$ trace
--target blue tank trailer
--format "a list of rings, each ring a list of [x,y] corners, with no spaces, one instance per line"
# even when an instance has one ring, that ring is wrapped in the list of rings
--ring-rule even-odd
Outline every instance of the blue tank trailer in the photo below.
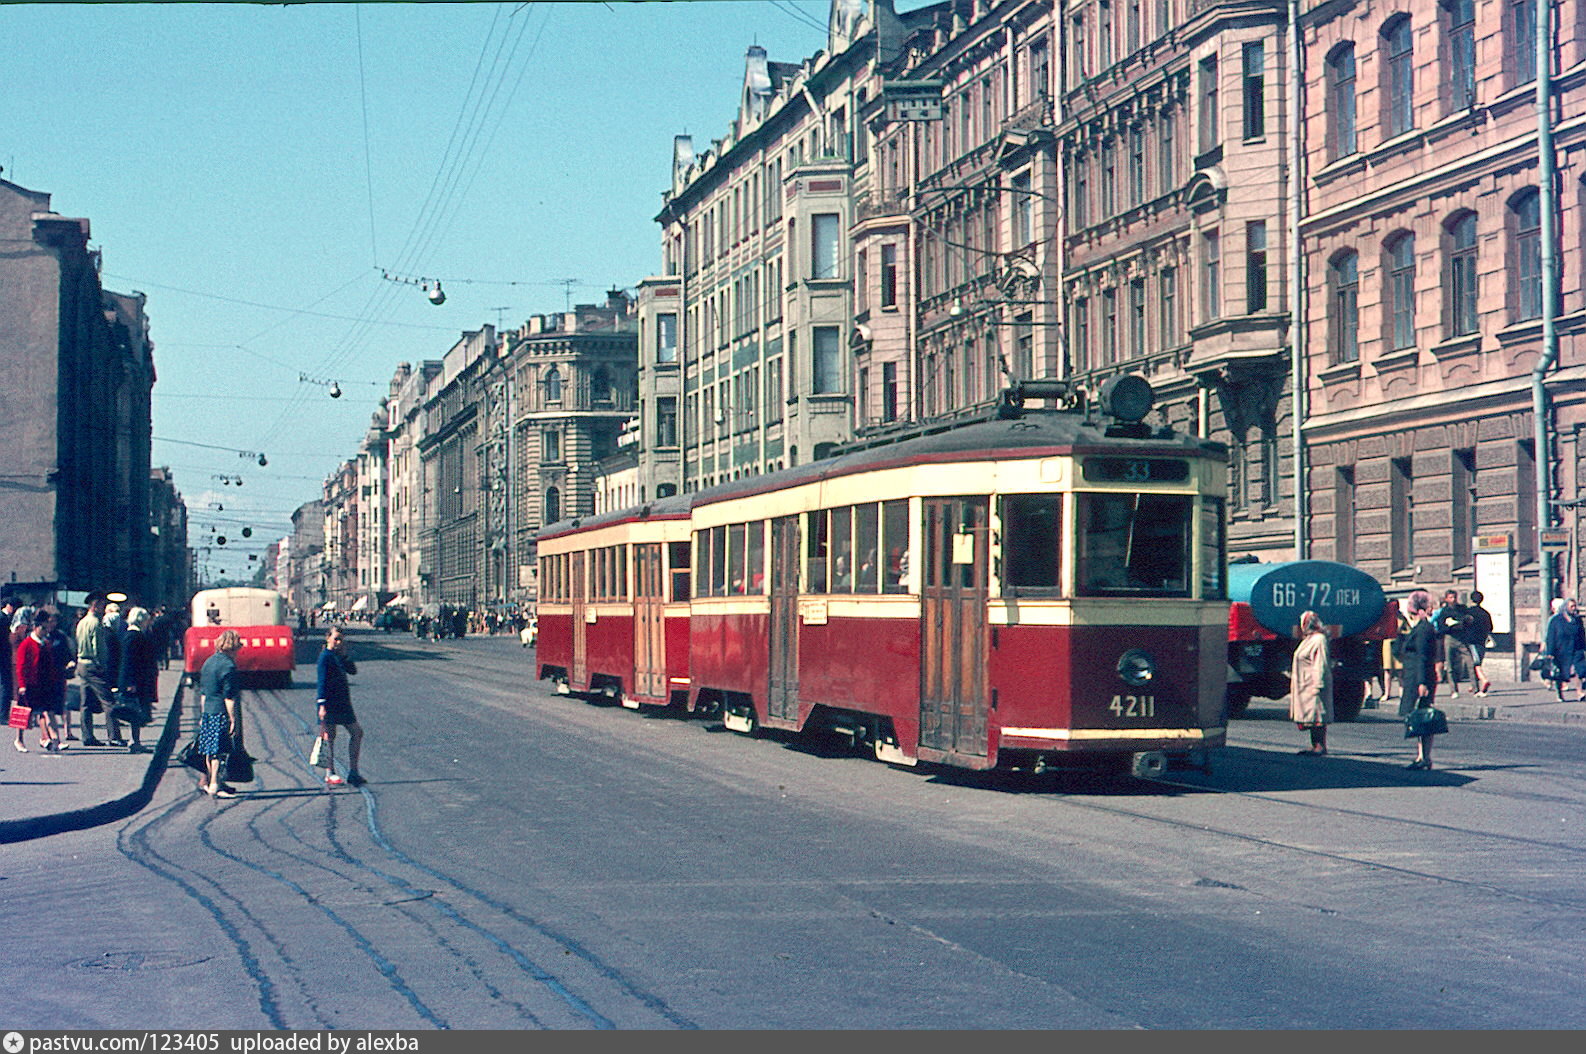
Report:
[[[1382,673],[1382,642],[1398,635],[1398,602],[1388,600],[1378,581],[1353,566],[1330,561],[1310,560],[1272,563],[1236,563],[1229,565],[1229,613],[1227,708],[1230,719],[1244,713],[1253,697],[1280,699],[1288,695],[1292,657],[1298,641],[1298,626],[1302,612],[1315,610],[1329,630],[1334,671],[1334,720],[1354,721],[1361,711],[1366,682]]]

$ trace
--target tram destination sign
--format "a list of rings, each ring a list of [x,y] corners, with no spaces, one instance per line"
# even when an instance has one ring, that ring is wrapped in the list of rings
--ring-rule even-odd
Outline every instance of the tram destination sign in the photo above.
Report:
[[[1088,482],[1136,483],[1173,483],[1186,481],[1189,477],[1189,463],[1181,459],[1154,458],[1097,457],[1086,459],[1083,464],[1083,477]]]

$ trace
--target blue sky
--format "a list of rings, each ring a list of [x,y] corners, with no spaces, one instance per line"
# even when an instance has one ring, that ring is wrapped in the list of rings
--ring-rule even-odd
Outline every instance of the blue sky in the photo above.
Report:
[[[564,308],[569,278],[573,302],[590,302],[659,270],[659,195],[667,185],[673,135],[689,132],[700,145],[724,133],[733,114],[747,46],[759,42],[778,61],[798,61],[825,46],[825,0],[694,0],[594,3],[292,5],[212,4],[0,5],[0,161],[5,179],[51,195],[55,212],[90,218],[108,289],[146,292],[156,354],[154,462],[171,466],[190,510],[195,547],[226,533],[227,547],[210,546],[210,570],[250,575],[246,554],[288,531],[290,510],[318,495],[320,479],[354,452],[397,363],[441,357],[463,331]],[[444,280],[448,301],[436,308],[418,288],[384,281],[382,271]],[[267,454],[265,469],[238,451]],[[328,397],[332,379],[346,394]]]

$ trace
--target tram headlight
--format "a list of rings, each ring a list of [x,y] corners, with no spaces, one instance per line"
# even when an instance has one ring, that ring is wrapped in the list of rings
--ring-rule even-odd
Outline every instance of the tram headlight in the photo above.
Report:
[[[1154,679],[1156,667],[1155,661],[1151,654],[1141,649],[1131,649],[1123,654],[1118,661],[1117,670],[1121,679],[1131,687],[1142,687],[1151,683]]]

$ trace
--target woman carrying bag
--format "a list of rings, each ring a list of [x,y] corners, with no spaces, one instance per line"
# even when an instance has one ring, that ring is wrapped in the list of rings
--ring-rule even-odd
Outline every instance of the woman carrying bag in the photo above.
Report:
[[[1437,683],[1440,642],[1429,621],[1432,607],[1430,594],[1424,590],[1414,590],[1407,599],[1409,630],[1402,642],[1402,694],[1399,713],[1406,721],[1405,737],[1418,739],[1417,758],[1407,768],[1428,771],[1432,766],[1431,757],[1434,734],[1447,731],[1446,718],[1434,705]]]

